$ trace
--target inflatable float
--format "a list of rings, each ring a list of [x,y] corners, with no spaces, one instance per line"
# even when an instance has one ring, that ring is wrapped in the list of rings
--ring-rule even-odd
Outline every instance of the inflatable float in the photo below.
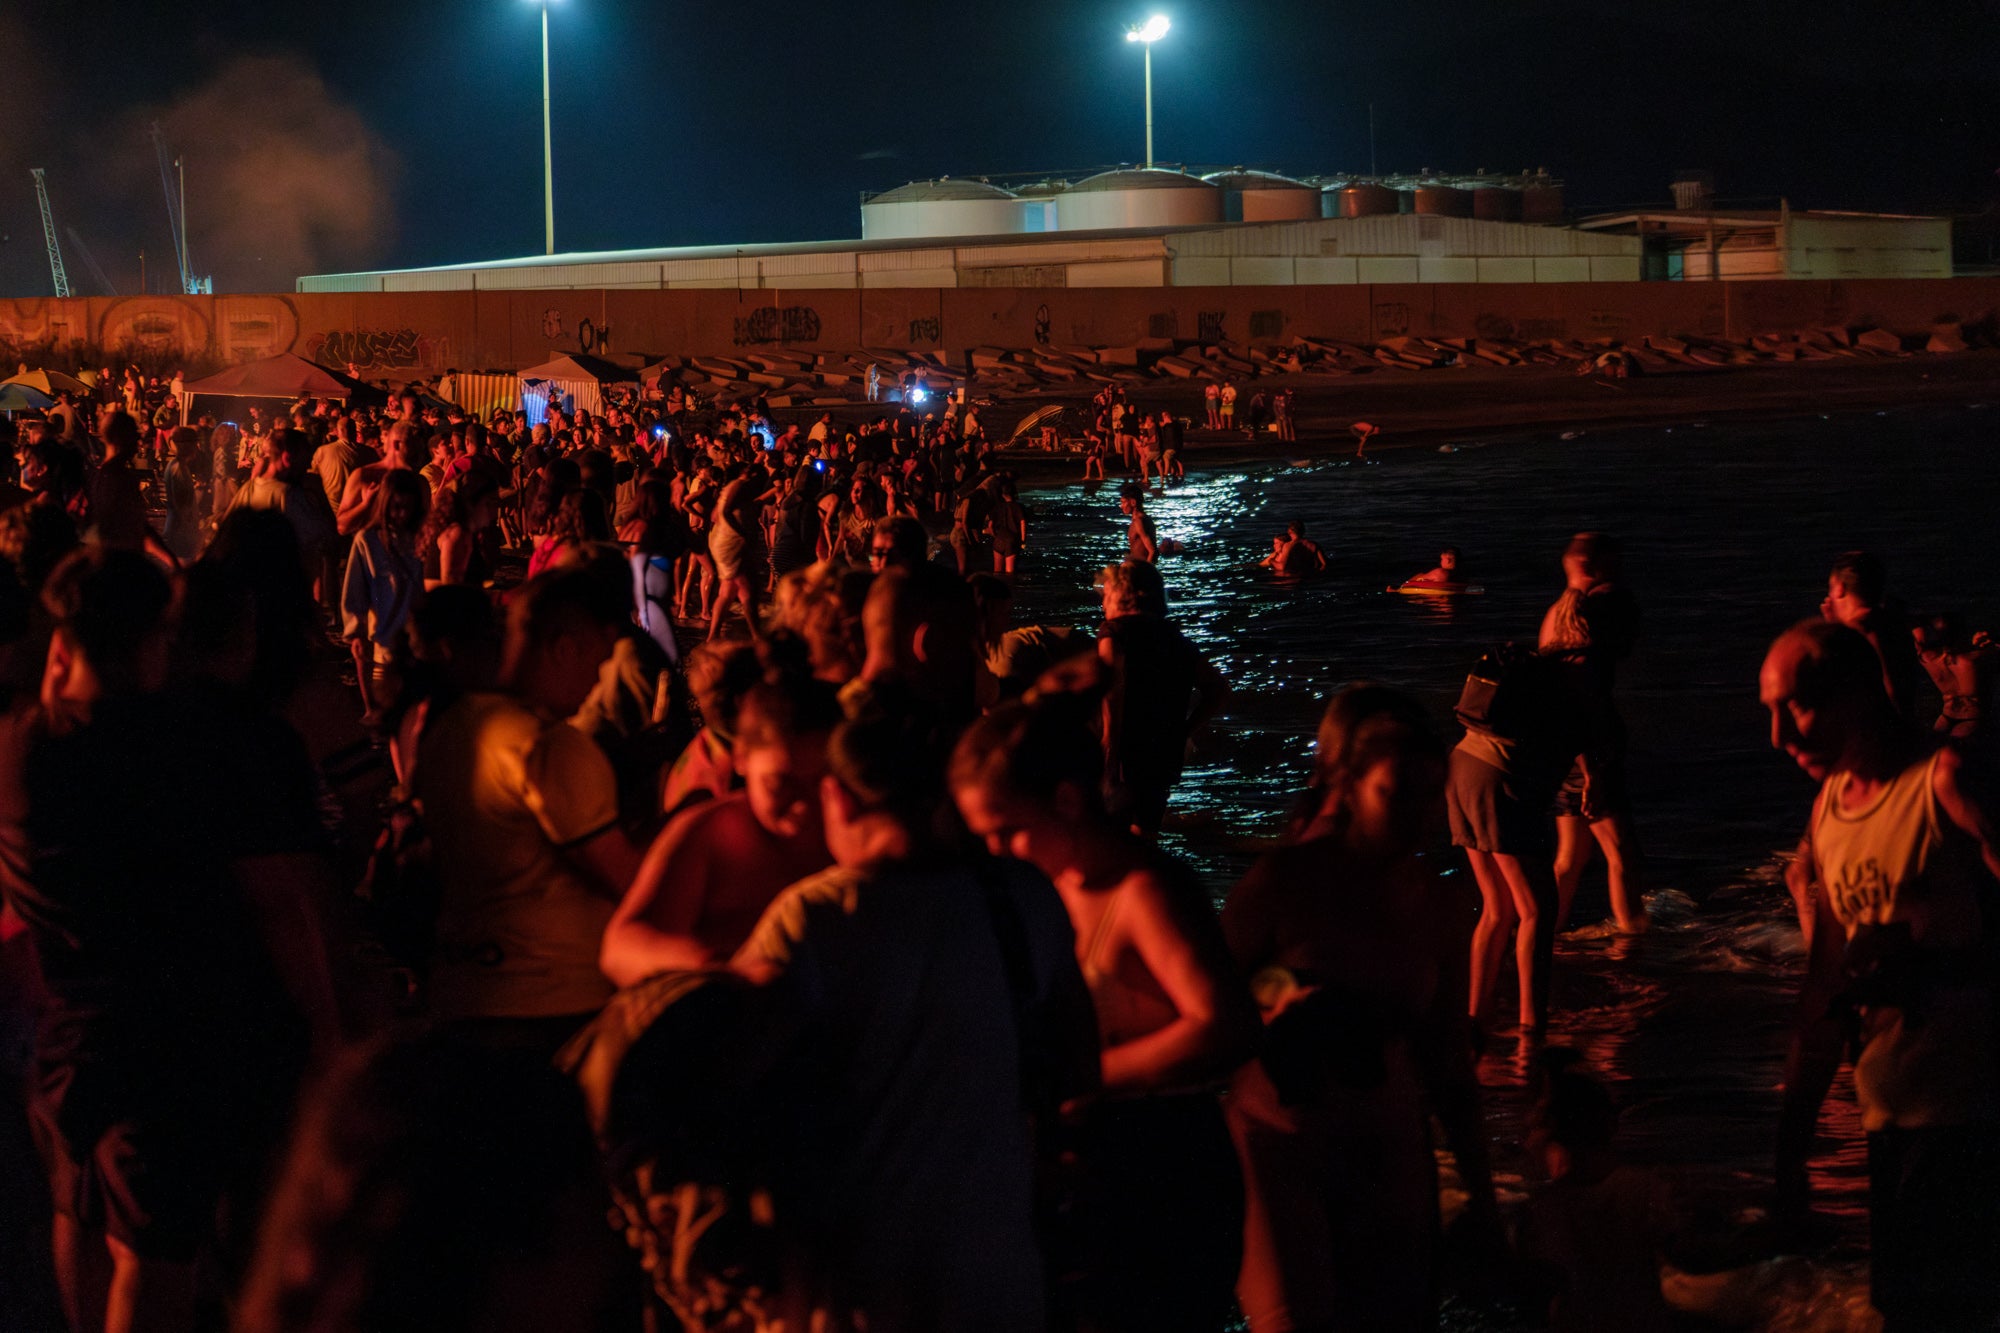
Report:
[[[1459,582],[1448,583],[1408,581],[1399,585],[1391,585],[1386,591],[1407,596],[1443,597],[1484,595],[1485,591],[1483,586]]]

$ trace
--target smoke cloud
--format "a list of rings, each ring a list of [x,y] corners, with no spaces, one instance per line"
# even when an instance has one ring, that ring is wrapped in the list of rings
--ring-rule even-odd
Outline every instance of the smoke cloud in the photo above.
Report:
[[[105,146],[127,209],[148,209],[162,232],[168,216],[149,125],[158,120],[170,151],[185,162],[189,254],[196,274],[214,276],[217,291],[289,291],[297,275],[364,262],[391,237],[395,157],[353,108],[338,100],[311,66],[292,55],[262,55],[234,59],[198,88],[163,108],[144,110],[119,119]],[[169,250],[158,252],[163,274],[173,267]]]

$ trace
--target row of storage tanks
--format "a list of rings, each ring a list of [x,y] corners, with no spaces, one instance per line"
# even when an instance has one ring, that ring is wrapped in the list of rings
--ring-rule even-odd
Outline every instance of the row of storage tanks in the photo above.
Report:
[[[1009,190],[979,179],[951,178],[915,182],[863,198],[861,206],[863,239],[984,236],[1028,233],[1296,220],[1409,213],[1527,223],[1556,223],[1563,218],[1563,185],[1544,171],[1518,176],[1448,177],[1426,172],[1414,176],[1299,180],[1268,172],[1237,169],[1198,176],[1178,169],[1138,168],[1103,172],[1075,182],[1047,180]]]

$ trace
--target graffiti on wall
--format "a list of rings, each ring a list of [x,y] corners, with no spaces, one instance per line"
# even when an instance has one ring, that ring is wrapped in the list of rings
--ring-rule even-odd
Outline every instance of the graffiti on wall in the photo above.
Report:
[[[940,317],[932,317],[912,318],[908,323],[908,332],[907,341],[911,343],[922,343],[937,344],[942,341],[942,322]]]
[[[1199,311],[1197,315],[1197,340],[1203,344],[1228,341],[1225,327],[1226,311]]]
[[[359,329],[331,331],[317,335],[307,341],[306,357],[324,364],[339,366],[350,364],[362,369],[415,367],[422,364],[425,340],[415,329],[406,327],[392,330]]]
[[[734,342],[739,346],[754,344],[798,342],[817,342],[821,335],[821,320],[815,308],[805,306],[767,307],[756,308],[745,317],[734,320]]]
[[[1052,316],[1048,305],[1044,303],[1038,306],[1034,318],[1034,338],[1038,345],[1048,345],[1051,341]]]

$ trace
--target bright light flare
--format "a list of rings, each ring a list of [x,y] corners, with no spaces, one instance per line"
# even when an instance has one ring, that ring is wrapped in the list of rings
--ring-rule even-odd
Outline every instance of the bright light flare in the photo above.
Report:
[[[1161,38],[1169,31],[1170,21],[1164,15],[1153,15],[1143,26],[1129,29],[1126,35],[1128,41],[1151,44]]]

